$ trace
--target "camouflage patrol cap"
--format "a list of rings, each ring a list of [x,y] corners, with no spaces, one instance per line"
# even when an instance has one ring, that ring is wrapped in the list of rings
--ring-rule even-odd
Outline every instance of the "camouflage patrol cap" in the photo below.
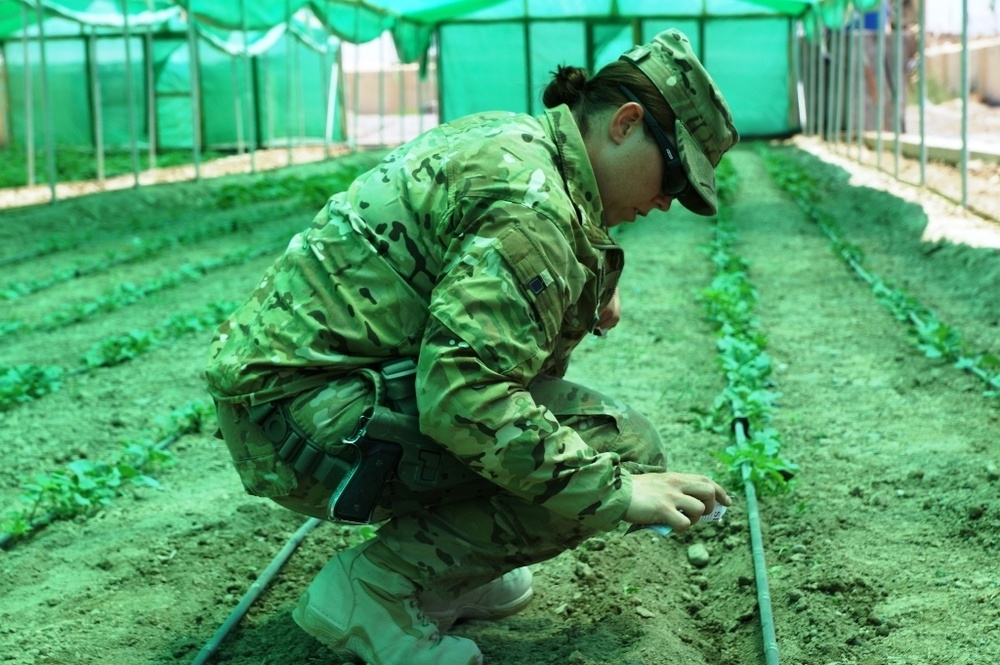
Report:
[[[717,213],[717,200],[714,171],[724,153],[738,141],[739,135],[733,123],[731,113],[720,91],[694,53],[687,37],[677,29],[669,29],[656,36],[650,43],[632,48],[620,58],[631,62],[651,80],[676,115],[675,131],[679,154],[692,189],[677,198],[685,207],[698,214],[711,215]]]

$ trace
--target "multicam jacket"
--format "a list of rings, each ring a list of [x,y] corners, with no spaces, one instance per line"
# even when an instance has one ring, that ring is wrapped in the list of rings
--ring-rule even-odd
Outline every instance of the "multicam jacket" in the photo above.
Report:
[[[357,179],[345,193],[334,195],[309,228],[294,237],[284,255],[268,270],[250,299],[220,329],[213,344],[207,377],[217,399],[257,403],[291,395],[361,367],[374,367],[392,356],[418,357],[417,396],[422,432],[446,446],[483,476],[519,496],[598,529],[612,529],[627,508],[631,483],[623,482],[618,456],[591,450],[573,430],[561,426],[543,404],[536,404],[525,387],[539,374],[563,375],[572,349],[596,326],[598,315],[610,299],[623,264],[622,253],[605,229],[596,182],[579,129],[564,105],[536,117],[498,112],[472,116],[432,129],[388,155],[380,165]]]

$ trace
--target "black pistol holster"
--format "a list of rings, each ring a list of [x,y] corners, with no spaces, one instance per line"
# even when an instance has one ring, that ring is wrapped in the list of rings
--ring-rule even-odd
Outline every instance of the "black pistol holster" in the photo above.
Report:
[[[397,410],[378,405],[365,409],[356,432],[341,442],[354,453],[349,456],[331,455],[304,433],[290,417],[284,404],[269,403],[250,408],[250,416],[275,446],[279,458],[289,463],[299,474],[310,476],[333,490],[329,505],[329,518],[356,523],[370,523],[382,491],[389,482],[399,482],[411,493],[449,487],[482,478],[450,452],[420,433],[415,402],[415,362],[408,357],[385,363],[381,368],[388,400]]]

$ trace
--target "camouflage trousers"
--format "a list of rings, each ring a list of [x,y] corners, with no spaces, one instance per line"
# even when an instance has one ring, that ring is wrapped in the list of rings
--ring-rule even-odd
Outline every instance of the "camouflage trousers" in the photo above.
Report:
[[[554,514],[545,508],[525,501],[482,479],[451,489],[446,495],[431,491],[415,494],[390,482],[380,497],[375,519],[382,523],[367,550],[369,558],[442,595],[456,595],[487,582],[514,568],[549,559],[593,536],[575,521]],[[618,453],[626,470],[637,473],[665,470],[665,452],[659,434],[647,419],[623,403],[561,378],[539,377],[528,387],[534,399],[552,411],[563,425],[574,429],[589,446],[600,452]],[[331,489],[306,476],[302,476],[275,455],[274,446],[249,419],[243,407],[219,403],[219,425],[247,490],[302,514],[327,520]],[[354,433],[363,409],[382,400],[383,387],[377,372],[349,376],[290,399],[287,410],[298,426],[329,453],[337,454],[344,438]]]

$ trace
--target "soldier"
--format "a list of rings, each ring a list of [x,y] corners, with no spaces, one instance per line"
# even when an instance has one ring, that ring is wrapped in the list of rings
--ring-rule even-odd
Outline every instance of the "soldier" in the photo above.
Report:
[[[532,596],[530,564],[543,561],[621,524],[666,524],[680,532],[730,497],[705,476],[666,471],[664,446],[651,423],[624,403],[563,379],[571,352],[587,334],[605,332],[619,321],[617,286],[624,255],[608,233],[611,227],[671,206],[673,199],[700,215],[716,212],[714,167],[739,138],[727,106],[683,34],[670,29],[589,77],[582,68],[560,67],[544,94],[544,114],[481,113],[436,127],[396,150],[329,202],[264,276],[251,298],[219,328],[206,375],[217,403],[220,428],[247,491],[305,515],[358,522],[383,522],[373,539],[334,555],[303,594],[292,616],[303,629],[326,644],[380,665],[465,665],[483,662],[474,641],[444,634],[457,619],[503,617],[523,609]]]

